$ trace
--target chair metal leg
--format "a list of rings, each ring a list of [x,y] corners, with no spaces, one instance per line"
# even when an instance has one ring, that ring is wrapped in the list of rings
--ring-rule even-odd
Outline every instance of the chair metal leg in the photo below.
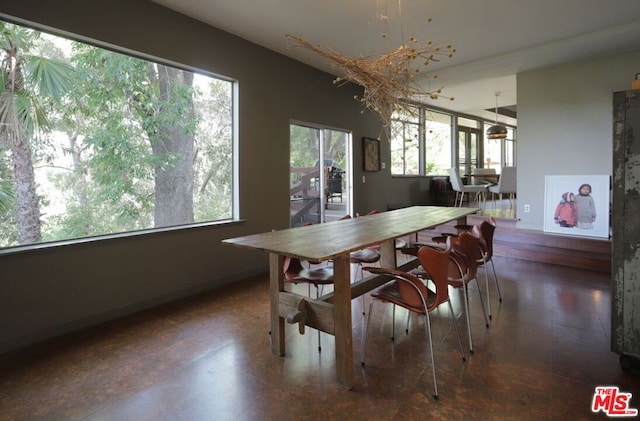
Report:
[[[495,282],[499,298],[499,301],[502,302],[502,298],[500,288],[498,279],[496,273],[494,264],[493,259],[490,259],[493,271],[494,277]]]
[[[488,306],[488,313],[490,320],[492,317],[491,302],[491,298],[489,285],[488,274],[488,262],[484,262],[485,274],[485,281],[487,294]],[[495,283],[499,298],[499,302],[502,302],[502,298],[499,284],[495,269],[494,263],[492,258],[490,261],[492,268]]]
[[[362,296],[362,314],[363,316],[367,313],[365,311],[366,305],[366,294],[365,292]],[[359,278],[362,280],[364,279],[363,266],[363,265],[361,262],[357,263],[357,264],[360,270],[361,277]],[[356,276],[357,274],[357,269],[356,271]]]
[[[467,291],[467,285],[465,284],[464,283],[462,287],[463,293],[464,308],[467,324],[468,331],[469,347],[470,353],[474,353],[473,346],[471,327],[470,321],[469,306]]]
[[[488,311],[488,315],[489,319],[492,319],[491,300],[491,296],[489,287],[488,272],[488,262],[487,262],[483,260],[483,264],[485,273],[485,288],[487,295],[488,307],[487,305]]]
[[[407,315],[407,319],[406,323],[405,332],[406,333],[408,334],[410,321],[411,312],[409,311]]]
[[[434,355],[433,342],[431,332],[429,313],[425,311],[425,329],[429,342],[431,361],[432,370],[434,386],[434,399],[438,400],[437,382],[436,377],[435,360]]]
[[[457,339],[459,343],[460,350],[463,362],[464,361],[466,361],[466,358],[458,326],[451,300],[448,300],[449,308],[453,325],[454,325],[454,329],[456,333]]]
[[[463,191],[459,192],[456,192],[456,194],[455,207],[462,207],[464,202],[465,192]]]
[[[425,330],[427,334],[429,340],[430,354],[431,358],[432,372],[434,384],[434,399],[438,400],[439,397],[437,387],[437,383],[435,363],[432,334],[431,330],[429,313],[427,311],[425,314]],[[450,300],[448,302],[452,321],[459,345],[463,361],[466,361],[466,357],[464,351],[453,307]]]
[[[366,303],[365,299],[366,293],[362,295],[362,314],[364,317],[365,313],[365,309]],[[359,279],[363,280],[364,275],[363,274],[363,267],[362,263],[358,263],[358,265],[360,269],[361,278]]]
[[[485,321],[486,327],[489,328],[489,323],[486,310],[484,303],[483,296],[482,298],[481,290],[479,286],[479,282],[477,278],[478,277],[475,278],[477,289],[478,289],[479,297]]]
[[[394,341],[395,337],[395,314],[396,306],[397,305],[393,304],[392,317],[392,330],[391,341]]]
[[[321,334],[319,329],[317,329],[318,343],[318,352],[321,353]],[[320,298],[319,297],[319,287],[320,286],[316,285],[316,299]]]

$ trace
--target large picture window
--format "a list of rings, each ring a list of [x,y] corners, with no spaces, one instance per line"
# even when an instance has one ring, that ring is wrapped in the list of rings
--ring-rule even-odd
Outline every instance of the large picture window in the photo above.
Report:
[[[230,219],[233,215],[233,82],[158,62],[144,60],[0,21],[1,82],[0,87],[0,248]]]
[[[392,117],[391,128],[391,173],[394,175],[420,175],[420,152],[423,146],[422,137],[420,134],[420,127],[421,121],[419,108],[415,107],[409,112],[395,112]]]
[[[391,158],[393,175],[432,175],[445,174],[451,166],[452,128],[451,124],[452,119],[451,115],[424,108],[416,107],[407,113],[396,113],[392,116],[391,135]]]

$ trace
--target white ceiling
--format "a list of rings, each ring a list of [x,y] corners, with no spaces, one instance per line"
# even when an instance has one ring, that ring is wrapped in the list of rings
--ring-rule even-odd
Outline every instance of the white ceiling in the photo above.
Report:
[[[302,48],[296,47],[284,37],[288,33],[301,36],[314,43],[350,56],[377,54],[397,47],[414,35],[421,43],[431,40],[436,44],[451,44],[458,50],[453,58],[430,64],[429,70],[438,74],[438,84],[444,86],[443,95],[456,97],[454,101],[439,99],[432,104],[451,110],[492,119],[494,114],[483,110],[495,107],[495,92],[501,92],[498,101],[500,106],[516,105],[516,73],[566,62],[640,48],[640,0],[316,0],[151,0],[156,3],[315,67],[336,74],[330,62]],[[640,70],[630,68],[629,81]],[[500,118],[504,123],[513,124],[512,119]]]

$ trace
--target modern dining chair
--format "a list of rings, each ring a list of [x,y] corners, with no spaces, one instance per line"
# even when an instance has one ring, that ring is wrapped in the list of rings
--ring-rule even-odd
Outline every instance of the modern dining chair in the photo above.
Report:
[[[468,285],[475,281],[485,321],[486,327],[489,328],[489,323],[482,295],[477,277],[478,262],[481,258],[482,254],[480,250],[480,239],[468,232],[463,232],[457,237],[449,237],[446,241],[451,241],[453,248],[449,265],[449,269],[448,284],[463,291],[463,301],[467,324],[470,353],[474,353],[471,326],[471,317],[469,309],[469,304]]]
[[[465,193],[475,194],[474,200],[475,200],[479,207],[481,207],[487,192],[488,185],[485,184],[481,185],[473,185],[463,184],[458,168],[450,168],[449,171],[450,181],[453,189],[456,193],[455,202],[455,207],[461,207],[464,200]]]
[[[485,277],[485,283],[487,295],[487,307],[489,320],[492,318],[491,301],[491,297],[489,284],[488,263],[491,263],[496,288],[500,302],[502,302],[502,297],[493,259],[493,240],[497,224],[495,218],[492,216],[476,225],[456,225],[456,229],[467,231],[479,239],[478,247],[481,254],[481,258],[477,260],[477,265],[484,267]],[[458,234],[447,234],[431,238],[433,242],[438,244],[442,244],[446,242],[448,238],[455,238]]]
[[[484,220],[480,224],[476,225],[472,228],[472,233],[481,239],[480,243],[479,243],[482,254],[482,258],[477,263],[485,268],[485,279],[488,307],[488,314],[489,318],[492,318],[491,302],[491,295],[489,289],[488,263],[491,263],[492,270],[496,288],[498,294],[499,302],[502,302],[502,297],[499,282],[497,276],[493,259],[493,240],[495,235],[495,231],[497,226],[495,218],[492,215],[488,220]]]
[[[371,264],[379,262],[381,258],[380,249],[380,245],[374,245],[364,249],[350,253],[350,263],[357,265],[357,268],[360,272],[360,280],[364,279],[363,268],[364,270],[364,264]],[[362,314],[365,315],[366,298],[366,294],[362,294]],[[366,214],[371,215],[379,213],[380,212],[375,209]],[[361,215],[356,214],[358,218]],[[356,271],[356,277],[358,272]]]
[[[510,208],[512,208],[517,188],[517,167],[503,167],[501,171],[500,177],[497,185],[491,186],[487,190],[492,193],[492,200],[494,199],[494,195],[498,194],[500,203],[502,203],[502,194],[508,194]]]
[[[365,356],[372,311],[374,302],[379,301],[393,304],[392,340],[395,332],[395,306],[400,306],[411,312],[423,315],[425,320],[424,324],[429,343],[430,355],[434,387],[434,398],[438,400],[438,395],[432,334],[429,313],[438,308],[441,304],[448,303],[451,319],[455,330],[463,361],[466,359],[456,319],[449,296],[447,282],[451,250],[451,244],[444,250],[438,250],[428,247],[423,247],[417,252],[417,256],[422,266],[429,275],[430,281],[428,286],[414,274],[395,269],[372,267],[367,267],[366,270],[375,274],[391,276],[393,280],[373,292],[366,327],[363,331],[364,336],[363,340],[361,361],[363,366],[365,365]]]
[[[295,284],[302,283],[306,283],[308,286],[308,296],[311,296],[310,288],[312,284],[316,289],[316,298],[319,298],[321,286],[334,283],[334,277],[333,266],[328,265],[315,268],[305,268],[300,260],[291,256],[287,256],[284,261],[283,268],[284,277],[285,281]],[[318,329],[318,351],[321,352],[321,343],[320,332]]]
[[[457,289],[462,289],[464,310],[466,318],[470,352],[474,353],[471,328],[471,319],[469,309],[468,284],[475,281],[485,321],[486,327],[490,327],[482,295],[477,278],[477,270],[482,254],[480,243],[480,239],[476,236],[468,232],[464,232],[460,235],[450,235],[434,237],[432,242],[439,243],[452,244],[453,249],[450,255],[448,279],[448,284]],[[406,254],[415,255],[423,247],[428,247],[437,248],[441,246],[437,245],[420,245],[404,248],[402,252]],[[420,267],[412,272],[420,279],[428,278],[428,272]],[[409,326],[409,320],[407,320],[407,333]]]
[[[329,265],[324,265],[314,269],[307,261],[307,267],[305,267],[300,259],[286,256],[283,266],[284,280],[292,284],[305,283],[308,287],[308,296],[311,297],[311,284],[316,288],[316,298],[320,297],[320,291],[324,285],[334,284],[333,267]],[[318,329],[318,349],[321,353],[321,347],[320,332]],[[311,222],[307,222],[302,225],[307,226],[313,225]]]

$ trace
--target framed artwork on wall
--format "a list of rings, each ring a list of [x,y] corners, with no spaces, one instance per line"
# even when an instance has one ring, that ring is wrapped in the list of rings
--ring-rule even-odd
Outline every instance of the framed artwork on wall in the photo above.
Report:
[[[380,142],[378,139],[363,137],[364,171],[380,171]]]
[[[546,175],[545,180],[544,231],[549,232],[570,235],[605,238],[609,238],[610,232],[610,175]]]

